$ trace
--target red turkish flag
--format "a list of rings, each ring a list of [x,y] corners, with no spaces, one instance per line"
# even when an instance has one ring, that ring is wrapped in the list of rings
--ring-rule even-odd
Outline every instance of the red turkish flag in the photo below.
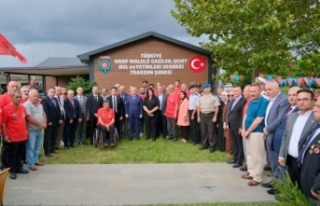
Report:
[[[0,35],[0,55],[7,55],[11,56],[16,57],[23,63],[27,63],[27,61],[25,57],[17,51],[9,41],[1,34]]]
[[[189,67],[191,71],[195,73],[199,73],[203,72],[206,68],[207,66],[206,59],[204,57],[200,56],[193,56],[189,61]]]

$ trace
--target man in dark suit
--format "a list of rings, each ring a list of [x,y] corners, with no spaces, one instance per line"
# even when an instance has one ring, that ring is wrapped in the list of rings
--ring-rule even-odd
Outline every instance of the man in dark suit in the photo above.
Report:
[[[269,100],[268,106],[266,112],[266,116],[264,120],[265,124],[264,133],[266,136],[266,148],[268,161],[270,164],[271,170],[275,170],[278,166],[278,162],[277,159],[278,155],[274,153],[273,149],[272,148],[272,143],[274,135],[274,133],[281,119],[286,112],[290,106],[289,102],[288,101],[287,96],[282,93],[281,93],[279,85],[276,81],[267,81],[265,84],[266,95],[268,96]],[[266,183],[260,184],[264,187],[265,187],[269,188],[271,183],[269,182],[270,183]]]
[[[274,133],[271,143],[271,149],[272,153],[269,154],[270,161],[271,165],[271,169],[272,173],[275,178],[282,178],[282,174],[284,174],[286,170],[286,167],[279,165],[278,162],[279,153],[281,145],[282,139],[284,133],[287,120],[287,118],[291,113],[299,111],[299,109],[297,106],[297,91],[301,89],[298,87],[293,87],[289,89],[288,94],[288,98],[287,98],[290,105],[289,107],[280,119],[278,125],[275,130]],[[270,188],[267,192],[269,194],[273,195],[277,193],[277,190],[273,187],[272,183],[264,183],[263,186]],[[277,163],[274,166],[273,163]]]
[[[283,166],[288,165],[288,172],[292,182],[296,182],[300,185],[299,169],[298,167],[297,160],[299,153],[299,142],[303,142],[304,138],[317,123],[314,120],[314,116],[312,110],[314,103],[314,97],[313,92],[308,89],[302,89],[297,92],[297,105],[300,111],[299,112],[291,113],[288,117],[286,124],[285,130],[283,136],[278,160],[279,164]]]
[[[138,141],[140,138],[140,131],[139,122],[142,117],[142,100],[140,96],[138,95],[137,94],[137,88],[135,87],[133,88],[132,89],[132,94],[131,96],[127,98],[126,107],[125,112],[126,110],[126,118],[129,119],[130,129],[129,137],[132,141],[135,136]]]
[[[51,153],[55,153],[55,148],[58,129],[57,128],[58,124],[63,122],[63,118],[61,115],[59,104],[56,98],[54,98],[55,92],[55,88],[48,88],[47,95],[42,101],[43,108],[47,117],[47,126],[44,133],[44,141],[43,145],[45,154],[45,156],[50,157],[51,157]]]
[[[79,104],[80,102],[81,112],[81,119],[82,119],[81,123],[78,124],[77,129],[76,135],[76,139],[78,146],[81,142],[81,144],[86,144],[86,133],[87,133],[86,129],[87,123],[86,119],[88,118],[88,112],[86,108],[87,97],[83,95],[83,89],[82,87],[78,87],[77,90],[77,96],[74,97],[74,99],[78,100]]]
[[[234,99],[228,104],[227,121],[227,129],[231,130],[230,131],[233,154],[233,158],[227,162],[230,164],[234,164],[233,166],[234,168],[238,168],[242,166],[244,159],[243,145],[242,142],[243,142],[242,137],[240,131],[241,126],[242,128],[242,112],[245,102],[246,104],[246,99],[240,94],[242,94],[242,90],[240,86],[237,86],[232,89],[233,91]]]
[[[102,97],[98,95],[99,88],[97,87],[99,86],[93,86],[92,91],[92,93],[89,97],[88,95],[87,101],[86,108],[88,112],[88,116],[89,116],[87,120],[89,121],[89,135],[88,133],[91,143],[92,145],[93,143],[93,133],[95,128],[97,124],[97,110],[103,106],[103,101]]]
[[[126,118],[122,118],[122,119],[119,124],[119,128],[118,135],[119,133],[119,138],[122,139],[122,137],[129,135],[129,127],[128,120]],[[122,100],[123,104],[122,109],[123,107],[123,111],[122,114],[125,115],[125,107],[127,99],[129,96],[125,91],[125,86],[121,85],[120,84],[118,91],[119,89],[118,95]]]
[[[313,111],[314,113],[314,117],[316,124],[306,138],[302,138],[302,140],[300,143],[301,147],[299,149],[299,155],[298,162],[300,166],[300,177],[301,191],[305,194],[310,198],[311,202],[313,202],[318,206],[320,205],[320,146],[320,99],[318,99],[315,104]]]
[[[124,116],[123,111],[124,113],[124,105],[121,97],[119,96],[117,96],[117,89],[116,87],[112,87],[111,90],[111,95],[107,97],[107,99],[110,103],[110,108],[114,110],[115,116],[115,126],[118,132],[120,131],[120,120],[121,122]]]
[[[73,90],[69,90],[67,94],[67,99],[64,100],[64,107],[66,115],[65,130],[64,143],[64,147],[68,149],[71,147],[74,147],[74,142],[78,123],[82,123],[81,112],[81,107],[79,101],[74,98],[74,92]]]
[[[158,118],[158,127],[157,132],[158,130],[158,135],[162,134],[162,138],[166,138],[167,134],[167,124],[166,117],[164,114],[166,110],[166,104],[168,95],[169,94],[165,93],[165,88],[162,87],[164,86],[158,86],[158,93],[155,95],[158,97],[160,105],[158,112],[159,113]]]

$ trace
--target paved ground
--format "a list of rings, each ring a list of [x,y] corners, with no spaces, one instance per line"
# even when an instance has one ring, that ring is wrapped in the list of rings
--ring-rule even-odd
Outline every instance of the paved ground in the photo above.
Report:
[[[243,174],[239,169],[235,169],[225,163],[210,163],[202,164],[194,163],[192,164],[126,164],[104,165],[46,165],[37,171],[26,174],[18,174],[18,178],[15,180],[8,179],[7,187],[4,202],[5,205],[131,205],[154,204],[195,203],[230,202],[241,202],[274,201],[274,197],[266,193],[266,189],[260,186],[252,187],[247,186],[248,181],[239,177]]]

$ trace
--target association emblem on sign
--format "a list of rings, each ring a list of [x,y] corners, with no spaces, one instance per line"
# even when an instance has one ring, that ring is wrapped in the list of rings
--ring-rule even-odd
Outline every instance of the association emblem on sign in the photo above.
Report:
[[[206,68],[207,67],[206,63],[206,59],[204,57],[200,56],[192,56],[194,57],[190,58],[189,63],[189,67],[191,71],[195,73],[199,73],[203,72]]]
[[[103,74],[107,74],[108,73],[112,70],[112,65],[110,56],[103,56],[99,57],[99,71],[103,73]]]

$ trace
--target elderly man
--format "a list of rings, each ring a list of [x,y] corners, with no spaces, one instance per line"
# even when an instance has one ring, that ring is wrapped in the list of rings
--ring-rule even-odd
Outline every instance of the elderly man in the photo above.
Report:
[[[30,88],[28,87],[30,86],[24,86],[20,88],[21,94],[22,94],[22,98],[20,103],[23,104],[27,101],[28,101]]]
[[[46,128],[46,117],[42,104],[39,103],[39,94],[37,89],[31,89],[29,93],[29,97],[27,101],[22,105],[25,107],[27,115],[28,127],[29,136],[27,141],[26,144],[26,158],[28,166],[30,170],[34,171],[38,170],[36,166],[43,166],[44,164],[40,162],[39,161],[39,150],[42,143],[42,130]]]
[[[61,121],[57,127],[57,135],[55,149],[58,150],[60,149],[61,141],[63,138],[64,134],[65,116],[64,103],[64,99],[62,97],[62,88],[60,86],[56,86],[55,89],[55,96],[54,96],[57,100],[60,109],[61,115],[61,119],[64,121]]]
[[[52,87],[47,90],[47,96],[42,100],[42,104],[47,118],[47,126],[44,133],[44,143],[43,147],[44,147],[45,156],[50,157],[52,156],[52,153],[56,153],[56,148],[55,150],[56,144],[57,132],[58,132],[57,128],[59,123],[61,124],[63,121],[61,116],[61,112],[58,101],[55,97],[54,99],[55,92],[55,88]]]
[[[12,102],[12,98],[11,96],[12,92],[15,92],[18,88],[18,83],[14,81],[10,81],[7,86],[7,93],[4,94],[0,96],[0,110],[2,114],[2,112],[4,107]],[[1,149],[1,168],[9,167],[7,166],[9,165],[8,158],[8,146],[9,146],[7,142],[3,141],[3,145]]]
[[[174,86],[173,84],[169,84],[167,88],[168,96],[167,96],[165,112],[164,115],[166,116],[167,122],[167,130],[168,136],[167,134],[167,139],[171,139],[174,141],[178,140],[177,139],[177,115],[180,98],[174,91]]]
[[[275,154],[272,145],[275,130],[276,130],[283,116],[290,107],[287,96],[285,94],[281,93],[279,85],[276,81],[269,81],[265,83],[265,86],[266,94],[269,98],[269,102],[267,107],[265,119],[264,118],[265,127],[263,131],[267,138],[266,139],[266,148],[268,160],[272,171],[276,171],[276,169],[278,166],[278,162],[277,160],[278,154]],[[270,187],[270,183],[266,183],[268,184],[262,184],[263,187]],[[274,178],[278,178],[278,173],[276,177]]]
[[[208,152],[212,153],[215,152],[217,139],[215,135],[215,129],[217,120],[217,116],[219,111],[220,102],[217,96],[212,94],[211,91],[211,84],[207,83],[203,85],[203,95],[199,97],[197,104],[198,123],[199,122],[200,123],[202,139],[201,137],[202,144],[202,148],[201,146],[200,150],[206,149],[210,146],[210,151]]]
[[[320,164],[320,99],[318,99],[315,104],[313,109],[314,117],[316,124],[306,138],[302,138],[300,143],[299,152],[298,162],[300,165],[300,180],[301,188],[302,192],[308,196],[312,202],[313,202],[318,206],[320,205]]]
[[[86,143],[87,123],[86,119],[89,118],[87,108],[86,110],[87,97],[83,95],[83,89],[82,87],[78,87],[76,91],[78,95],[73,98],[77,100],[80,104],[81,110],[81,119],[82,119],[81,123],[78,124],[76,134],[76,141],[78,145],[83,144],[88,144]]]
[[[21,163],[23,155],[25,152],[25,146],[27,138],[28,132],[27,134],[26,119],[26,113],[24,107],[20,105],[22,94],[21,96],[21,91],[17,90],[12,93],[12,102],[3,108],[3,114],[2,116],[3,120],[2,127],[3,137],[4,141],[8,143],[8,158],[9,162],[8,166],[10,167],[10,179],[17,179],[16,173],[29,173],[29,171],[24,169]]]
[[[240,177],[250,180],[248,183],[249,186],[255,186],[259,184],[262,180],[262,175],[264,166],[265,158],[265,136],[263,132],[264,124],[264,119],[268,102],[266,99],[261,96],[261,90],[260,85],[256,84],[252,84],[249,89],[251,100],[248,106],[246,115],[245,115],[241,132],[243,138],[246,138],[247,160],[248,173]]]

